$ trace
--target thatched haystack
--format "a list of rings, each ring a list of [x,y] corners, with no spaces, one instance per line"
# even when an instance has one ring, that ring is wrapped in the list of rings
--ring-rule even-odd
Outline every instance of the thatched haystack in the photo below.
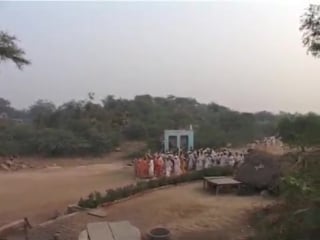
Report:
[[[271,154],[264,152],[256,150],[252,150],[245,158],[244,162],[239,168],[236,173],[235,178],[240,181],[253,187],[261,189],[270,189],[274,188],[277,184],[279,180],[281,171],[280,170],[280,165],[277,157]]]

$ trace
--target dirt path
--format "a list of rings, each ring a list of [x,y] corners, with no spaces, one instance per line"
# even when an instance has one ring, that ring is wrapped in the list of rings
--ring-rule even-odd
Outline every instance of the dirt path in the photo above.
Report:
[[[113,220],[117,221],[125,219],[131,222],[144,232],[155,226],[164,226],[170,229],[173,235],[174,239],[183,239],[191,233],[195,235],[198,234],[203,237],[194,239],[212,239],[212,233],[220,234],[224,233],[222,238],[215,238],[218,239],[232,240],[239,239],[251,231],[247,227],[247,213],[255,208],[261,208],[272,201],[256,196],[249,197],[237,196],[233,194],[216,196],[213,194],[203,190],[201,181],[189,184],[158,191],[131,200],[114,206],[110,208],[107,208],[108,220]],[[203,236],[207,234],[206,238]]]
[[[94,190],[98,190],[102,191],[108,188],[126,184],[134,181],[131,167],[128,167],[121,161],[104,164],[97,164],[81,166],[63,167],[53,167],[45,169],[33,170],[11,173],[0,173],[0,225],[24,217],[29,217],[32,223],[44,221],[53,216],[55,211],[64,211],[68,204],[75,203],[81,196],[85,196]]]
[[[47,220],[55,215],[57,210],[62,213],[66,210],[67,205],[77,202],[81,196],[86,196],[94,190],[103,191],[109,188],[120,186],[134,182],[133,171],[132,167],[127,167],[124,157],[131,153],[145,148],[145,142],[134,141],[132,142],[126,142],[121,145],[121,151],[117,152],[113,152],[101,157],[86,157],[60,158],[56,159],[52,158],[47,159],[38,157],[28,158],[19,158],[19,161],[33,165],[35,169],[26,170],[15,172],[0,172],[0,225],[25,217],[29,218],[32,224],[40,223]]]
[[[227,240],[236,240],[243,239],[253,232],[248,225],[247,217],[249,212],[256,208],[262,207],[273,202],[260,196],[244,197],[232,195],[224,195],[216,196],[203,190],[201,182],[197,182],[189,184],[156,191],[134,198],[128,201],[122,202],[106,208],[107,217],[103,219],[87,215],[86,213],[80,213],[65,219],[61,219],[42,227],[37,227],[31,230],[30,235],[30,239],[36,240],[51,239],[53,234],[59,231],[61,240],[76,240],[80,232],[85,229],[88,222],[107,221],[115,221],[128,220],[140,229],[143,234],[151,228],[159,225],[167,227],[172,232],[172,240],[188,239],[218,240],[222,239]],[[21,236],[11,236],[8,240],[24,239]]]

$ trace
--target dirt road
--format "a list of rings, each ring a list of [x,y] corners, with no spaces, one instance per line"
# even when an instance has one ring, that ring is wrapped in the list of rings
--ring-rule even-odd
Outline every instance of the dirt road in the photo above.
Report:
[[[59,167],[54,167],[43,169],[33,170],[11,173],[0,173],[0,226],[13,220],[25,217],[29,217],[32,223],[38,223],[46,220],[54,215],[56,210],[64,212],[68,204],[77,202],[81,196],[85,196],[94,190],[102,191],[108,188],[126,184],[134,181],[131,167],[127,167],[121,160],[117,162],[96,164],[83,166]]]
[[[259,196],[244,197],[232,195],[234,194],[217,196],[203,190],[201,181],[189,184],[183,185],[160,190],[145,194],[117,204],[101,209],[106,211],[107,217],[104,219],[91,216],[86,213],[80,213],[68,218],[60,219],[45,226],[32,229],[30,233],[30,239],[37,240],[50,239],[56,231],[60,231],[60,240],[77,240],[80,232],[86,228],[86,224],[90,222],[103,221],[115,221],[128,220],[134,225],[140,229],[142,233],[146,233],[150,228],[157,226],[164,226],[171,230],[173,240],[187,239],[190,240],[196,239],[209,240],[215,239],[234,240],[245,239],[252,234],[253,229],[248,224],[248,215],[253,209],[265,206],[273,202],[272,200],[263,198]],[[24,239],[22,236],[11,236],[8,240]]]

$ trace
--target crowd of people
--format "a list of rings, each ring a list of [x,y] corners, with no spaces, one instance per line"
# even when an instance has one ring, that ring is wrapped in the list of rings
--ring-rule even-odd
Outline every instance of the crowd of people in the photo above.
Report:
[[[217,152],[212,149],[207,148],[194,151],[185,152],[181,151],[177,151],[176,153],[158,153],[152,154],[148,153],[142,158],[134,160],[135,172],[136,176],[142,178],[147,178],[160,177],[164,176],[169,177],[173,175],[179,175],[188,171],[199,170],[216,166],[227,166],[236,167],[243,163],[244,159],[244,153],[240,152],[233,152],[226,150],[224,150]]]

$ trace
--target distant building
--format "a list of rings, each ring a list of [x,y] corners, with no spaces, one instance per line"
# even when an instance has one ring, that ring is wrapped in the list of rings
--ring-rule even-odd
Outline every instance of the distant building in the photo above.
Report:
[[[172,151],[179,149],[188,151],[194,149],[194,133],[191,126],[190,126],[190,130],[165,130],[164,133],[164,150],[165,152]]]
[[[0,115],[0,119],[2,122],[6,122],[9,123],[7,122],[18,124],[22,124],[26,122],[24,119],[18,118],[10,118],[6,112],[1,112]]]

